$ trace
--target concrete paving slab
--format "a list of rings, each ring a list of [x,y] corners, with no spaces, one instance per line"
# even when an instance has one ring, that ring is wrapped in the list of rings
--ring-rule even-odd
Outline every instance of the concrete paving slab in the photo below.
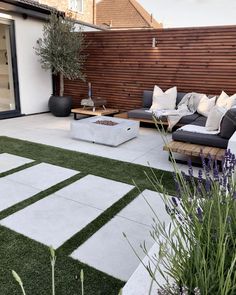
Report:
[[[150,229],[149,227],[136,223],[120,217],[116,217],[104,226],[81,246],[71,254],[71,257],[95,268],[123,281],[127,281],[139,264],[139,260],[135,255],[131,248],[128,244],[122,233],[125,232],[141,258],[142,259],[145,255],[139,246],[145,239],[148,250],[152,245],[154,243],[149,233]]]
[[[43,199],[9,216],[1,221],[0,224],[39,242],[48,246],[52,246],[56,249],[76,233],[78,232],[102,213],[102,211],[89,206],[85,206],[74,201],[62,198],[55,195],[51,195]]]
[[[81,179],[62,189],[56,192],[56,195],[61,196],[59,197],[67,198],[86,205],[91,206],[98,209],[104,210],[106,209],[116,202],[131,190],[135,187],[134,186],[119,182],[100,177],[92,175],[87,175]]]
[[[1,154],[0,155],[0,173],[6,172],[13,169],[17,168],[25,164],[27,164],[33,162],[33,160],[26,158],[22,157],[7,153],[3,153]]]
[[[1,211],[14,205],[22,201],[27,199],[40,192],[40,190],[23,184],[14,182],[6,179],[5,178],[0,178],[0,189],[1,187],[0,194],[0,211]]]
[[[144,190],[139,196],[121,211],[118,215],[118,216],[126,218],[132,221],[134,221],[144,225],[150,226],[153,222],[153,218],[156,218],[156,214],[162,222],[168,222],[169,224],[170,218],[165,209],[165,206],[160,193],[149,190]]]
[[[152,219],[153,213],[141,195],[140,195],[126,207],[122,211],[71,254],[71,257],[89,265],[108,274],[124,281],[127,281],[139,264],[139,261],[123,236],[123,232],[126,234],[142,260],[144,254],[139,245],[145,241],[147,250],[150,249],[154,242],[150,235],[151,226],[153,222]],[[168,215],[165,212],[164,206],[162,203],[162,199],[154,192],[146,190],[145,189],[144,194],[152,204],[161,221],[169,221]]]
[[[5,177],[8,180],[10,180],[15,182],[24,184],[41,190],[44,190],[75,175],[80,172],[73,170],[45,163],[42,163],[29,168],[28,168]]]

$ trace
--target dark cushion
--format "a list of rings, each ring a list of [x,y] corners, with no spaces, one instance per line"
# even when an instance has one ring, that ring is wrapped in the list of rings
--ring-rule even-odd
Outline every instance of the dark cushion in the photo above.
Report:
[[[201,116],[197,113],[194,113],[194,114],[182,117],[180,121],[177,123],[183,125],[189,124],[192,124],[196,119],[200,117]]]
[[[197,118],[191,123],[192,125],[205,126],[206,124],[207,118],[203,116],[199,115],[198,118]]]
[[[128,118],[144,119],[151,120],[152,120],[152,113],[144,111],[147,110],[149,110],[149,108],[143,108],[141,109],[137,109],[129,111],[128,112]]]
[[[231,137],[234,133],[236,130],[236,108],[231,108],[233,109],[228,110],[222,120],[221,125],[220,132],[220,136],[227,139],[231,138]]]
[[[186,95],[186,93],[180,92],[177,93],[176,106],[177,106],[185,95]]]
[[[143,93],[143,108],[150,108],[152,104],[153,91],[146,91],[146,89]]]
[[[144,110],[149,110],[149,108],[144,108],[140,109],[137,109],[129,111],[128,112],[128,118],[140,119],[149,120],[153,120],[153,117],[151,112],[147,112]],[[167,120],[167,118],[163,116],[163,117],[157,119],[164,122],[168,121]]]
[[[200,145],[211,146],[215,147],[222,148],[226,149],[228,144],[228,140],[218,135],[201,134],[199,133],[186,131],[180,130],[176,130],[172,135],[172,139],[178,141],[196,144]]]

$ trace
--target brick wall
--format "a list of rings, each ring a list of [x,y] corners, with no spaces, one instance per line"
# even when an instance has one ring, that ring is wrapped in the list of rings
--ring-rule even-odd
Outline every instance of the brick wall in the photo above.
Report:
[[[84,0],[83,13],[78,13],[71,10],[69,10],[69,0],[39,0],[39,3],[54,7],[61,11],[65,11],[67,15],[68,15],[78,20],[79,20],[93,24],[93,0]]]

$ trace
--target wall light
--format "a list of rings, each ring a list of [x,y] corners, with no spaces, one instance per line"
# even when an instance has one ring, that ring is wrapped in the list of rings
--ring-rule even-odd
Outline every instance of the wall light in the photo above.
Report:
[[[152,48],[156,48],[158,43],[157,40],[157,38],[153,37],[152,40]]]

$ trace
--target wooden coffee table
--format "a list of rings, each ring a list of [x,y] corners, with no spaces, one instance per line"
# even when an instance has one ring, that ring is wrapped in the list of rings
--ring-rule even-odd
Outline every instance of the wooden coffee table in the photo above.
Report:
[[[77,115],[95,116],[101,116],[112,115],[118,113],[119,113],[119,111],[118,109],[106,108],[107,109],[102,108],[98,109],[98,108],[94,111],[90,108],[74,108],[76,109],[72,109],[71,112],[72,113],[74,114],[74,119],[77,120],[78,120],[78,116]]]

